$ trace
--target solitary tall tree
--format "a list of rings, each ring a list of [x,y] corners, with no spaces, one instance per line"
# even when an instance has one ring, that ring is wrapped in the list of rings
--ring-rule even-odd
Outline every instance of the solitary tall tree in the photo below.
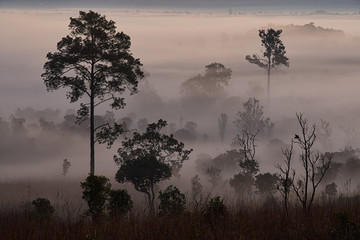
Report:
[[[244,58],[248,61],[253,64],[255,64],[262,68],[264,68],[267,72],[268,79],[267,84],[267,94],[269,100],[270,94],[270,78],[271,70],[279,67],[282,65],[289,67],[289,59],[284,55],[286,54],[285,47],[280,39],[280,35],[282,32],[282,30],[275,30],[271,28],[266,30],[259,30],[259,37],[261,38],[262,46],[266,49],[262,52],[264,56],[260,58],[258,54],[253,54],[252,56],[248,55]]]
[[[125,105],[124,98],[120,96],[128,89],[131,94],[136,93],[138,84],[138,79],[143,77],[140,60],[133,57],[130,51],[131,42],[130,37],[122,32],[116,32],[115,22],[109,21],[98,13],[92,11],[86,12],[80,11],[78,18],[70,18],[70,25],[69,23],[70,34],[57,43],[57,51],[53,53],[50,52],[46,55],[48,60],[44,66],[45,73],[41,74],[48,91],[52,91],[61,88],[69,88],[67,95],[71,102],[76,102],[80,99],[85,100],[80,105],[77,118],[78,122],[90,119],[90,174],[95,174],[95,151],[94,146],[98,139],[96,139],[96,132],[102,129],[106,125],[95,126],[94,119],[95,108],[101,104],[109,101],[112,109],[122,109]]]

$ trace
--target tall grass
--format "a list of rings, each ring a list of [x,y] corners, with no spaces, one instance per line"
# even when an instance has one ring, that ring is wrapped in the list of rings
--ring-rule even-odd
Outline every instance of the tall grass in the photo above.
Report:
[[[21,207],[3,208],[0,215],[0,239],[20,240],[27,239],[31,240],[46,239],[140,239],[148,240],[177,239],[308,239],[360,239],[360,198],[336,199],[331,202],[314,205],[310,214],[305,214],[300,207],[291,207],[289,219],[283,214],[282,207],[275,202],[266,204],[255,208],[243,208],[239,211],[233,209],[225,216],[206,216],[202,213],[188,212],[186,214],[170,216],[151,216],[145,213],[133,212],[126,217],[115,219],[108,218],[95,225],[89,219],[75,213],[73,218],[64,218],[57,215],[45,222],[38,219]]]
[[[251,197],[239,200],[234,196],[228,196],[224,202],[228,208],[228,214],[221,216],[210,216],[201,211],[192,210],[191,201],[188,205],[188,210],[185,214],[166,216],[149,215],[145,205],[137,205],[128,215],[121,218],[106,218],[96,224],[92,223],[90,218],[84,216],[83,213],[86,209],[86,204],[81,198],[80,181],[63,182],[54,181],[40,182],[32,181],[0,184],[0,240],[8,240],[29,240],[74,239],[78,240],[103,239],[149,240],[204,239],[277,239],[340,239],[360,239],[360,197],[346,197],[330,199],[318,199],[314,204],[309,214],[304,213],[300,205],[296,205],[294,200],[289,210],[289,216],[287,217],[280,199],[275,198],[265,201]],[[48,197],[56,210],[54,216],[44,221],[34,216],[30,201],[38,197]],[[31,186],[32,190],[25,186],[26,184]]]

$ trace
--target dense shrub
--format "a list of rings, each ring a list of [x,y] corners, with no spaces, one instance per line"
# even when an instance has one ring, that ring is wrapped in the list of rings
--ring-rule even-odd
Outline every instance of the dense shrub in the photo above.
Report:
[[[159,210],[160,210],[159,215],[168,214],[174,215],[183,213],[185,210],[186,198],[184,194],[180,192],[178,188],[176,186],[170,185],[164,191],[160,191],[159,193],[159,197],[158,197],[160,201]]]
[[[35,209],[35,215],[38,219],[42,220],[46,220],[51,219],[55,211],[49,200],[46,198],[38,198],[32,201],[32,205],[34,205]]]
[[[226,216],[228,214],[228,210],[220,196],[216,196],[211,199],[210,200],[207,204],[205,208],[205,216],[209,217],[214,216],[218,216],[218,217],[222,216]]]
[[[109,179],[103,176],[89,175],[84,182],[81,183],[81,187],[83,190],[83,194],[82,198],[86,201],[88,205],[88,210],[84,214],[91,216],[93,221],[97,221],[105,216],[106,201],[110,192],[111,183],[109,183]]]
[[[120,190],[111,190],[109,196],[109,206],[108,204],[109,212],[111,217],[119,217],[124,215],[128,212],[133,208],[133,202],[130,196],[126,190],[124,190],[118,189]]]

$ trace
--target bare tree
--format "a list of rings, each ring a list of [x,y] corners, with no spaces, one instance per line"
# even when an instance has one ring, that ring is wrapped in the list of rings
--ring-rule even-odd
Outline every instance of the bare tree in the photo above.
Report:
[[[245,131],[241,135],[237,135],[234,142],[239,144],[242,149],[241,150],[243,154],[243,158],[240,160],[239,165],[241,169],[239,173],[234,175],[234,178],[230,179],[229,184],[238,192],[246,191],[250,192],[252,187],[254,183],[254,178],[255,174],[259,171],[259,164],[255,159],[256,147],[255,143],[255,139],[259,131],[258,130],[255,134],[251,134]]]
[[[282,166],[278,164],[274,166],[278,169],[279,169],[280,173],[279,172],[280,183],[277,189],[278,189],[284,200],[284,206],[287,217],[288,215],[288,205],[291,187],[293,183],[295,174],[295,171],[291,169],[291,163],[293,152],[293,141],[291,141],[291,143],[290,147],[286,147],[285,149],[282,149],[282,152],[285,157],[284,161],[283,161],[286,165]]]
[[[237,135],[235,139],[235,142],[239,144],[241,147],[244,154],[244,162],[248,161],[252,162],[256,162],[255,157],[256,151],[256,147],[255,143],[256,137],[259,132],[260,131],[255,132],[255,134],[253,134],[249,133],[245,131],[241,134],[243,135]]]
[[[312,125],[310,128],[307,118],[306,120],[301,113],[296,115],[301,128],[301,135],[295,134],[295,138],[294,142],[299,146],[302,151],[300,157],[302,165],[304,171],[304,175],[298,178],[296,182],[294,182],[293,187],[294,190],[298,199],[301,203],[304,211],[309,212],[315,196],[316,190],[330,166],[332,156],[328,154],[313,153],[312,149],[316,139],[316,126]]]
[[[191,184],[192,186],[191,191],[191,195],[192,197],[195,210],[196,211],[203,211],[211,195],[210,193],[204,193],[202,184],[200,183],[200,179],[198,175],[196,175],[192,178],[191,179]]]
[[[218,123],[219,133],[221,138],[221,142],[223,143],[224,137],[225,136],[227,123],[228,117],[226,113],[221,113],[219,119],[218,118]]]

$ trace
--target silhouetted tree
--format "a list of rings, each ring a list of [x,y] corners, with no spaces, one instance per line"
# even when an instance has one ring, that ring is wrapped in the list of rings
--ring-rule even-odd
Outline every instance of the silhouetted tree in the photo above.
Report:
[[[314,199],[317,188],[330,166],[332,156],[328,154],[313,153],[313,149],[312,149],[316,139],[316,128],[314,124],[310,129],[310,127],[307,119],[301,114],[296,114],[301,130],[301,134],[295,134],[294,143],[298,145],[302,151],[300,157],[302,165],[303,170],[303,174],[294,181],[293,188],[296,194],[298,199],[301,203],[304,211],[309,212]]]
[[[219,96],[224,93],[224,90],[228,83],[231,78],[232,71],[230,68],[226,68],[223,64],[215,62],[205,66],[205,74],[203,75],[199,74],[189,79],[182,83],[181,87],[183,92],[188,96],[201,95],[205,95],[209,97]]]
[[[277,68],[282,65],[289,67],[289,59],[284,55],[286,54],[285,47],[280,39],[280,35],[282,32],[282,30],[275,30],[271,28],[266,30],[259,30],[259,36],[261,39],[261,44],[265,49],[263,52],[263,56],[261,57],[257,54],[253,54],[252,56],[248,55],[244,58],[249,62],[258,66],[266,70],[268,78],[267,84],[267,88],[268,100],[270,96],[270,78],[271,70]]]
[[[46,198],[38,198],[32,201],[32,205],[34,205],[35,209],[35,216],[40,222],[45,223],[49,221],[52,218],[55,211],[54,207],[52,206],[50,201]]]
[[[141,65],[140,61],[132,56],[130,49],[131,44],[130,37],[122,32],[116,32],[115,22],[109,21],[98,13],[91,11],[87,12],[79,11],[79,18],[70,18],[70,34],[65,37],[58,43],[56,52],[47,54],[48,61],[44,64],[45,73],[41,74],[48,91],[52,91],[61,88],[70,88],[67,95],[71,102],[76,102],[80,99],[86,97],[88,101],[80,104],[80,108],[77,113],[77,118],[79,122],[83,121],[90,118],[90,174],[95,174],[95,151],[94,144],[100,138],[95,138],[96,131],[106,126],[95,126],[94,115],[95,117],[95,108],[104,102],[111,101],[110,108],[117,109],[122,109],[125,105],[124,98],[120,96],[128,89],[132,93],[137,92],[138,79],[143,77],[143,73],[140,69]],[[116,132],[112,136],[119,134],[121,129],[117,125]],[[105,133],[100,137],[106,137]],[[110,129],[106,133],[110,134]]]
[[[183,161],[188,159],[189,154],[191,153],[192,149],[188,150],[184,150],[184,144],[178,141],[171,135],[167,135],[160,132],[167,124],[167,122],[161,119],[157,123],[153,123],[148,125],[146,132],[142,133],[134,132],[132,138],[125,139],[122,143],[122,147],[118,148],[118,156],[114,156],[115,162],[120,165],[126,161],[134,159],[141,157],[150,156],[155,157],[159,161],[163,163],[169,164],[172,168],[174,174],[178,173],[178,172],[182,166]]]
[[[113,218],[117,218],[123,216],[133,208],[133,201],[132,201],[130,196],[127,191],[122,189],[117,189],[119,190],[111,190],[109,194],[109,202],[108,207],[110,215]]]
[[[243,110],[237,113],[238,119],[234,121],[235,126],[238,128],[239,132],[245,131],[250,134],[254,134],[258,132],[262,135],[270,135],[272,131],[273,127],[273,123],[271,123],[270,118],[264,118],[263,106],[261,106],[259,100],[255,98],[249,98],[247,102],[243,103]]]
[[[181,193],[177,187],[172,185],[170,185],[163,191],[161,191],[160,189],[158,198],[160,201],[159,210],[160,210],[159,214],[162,215],[166,214],[175,215],[181,214],[185,212],[186,208],[186,199],[185,194]]]
[[[83,190],[83,194],[82,198],[86,201],[88,205],[88,209],[85,213],[92,217],[93,222],[97,222],[101,220],[101,219],[105,217],[106,202],[108,198],[110,191],[111,185],[108,179],[104,176],[100,176],[89,174],[85,181],[81,183],[81,187]]]
[[[219,118],[218,121],[218,125],[219,133],[221,140],[221,142],[223,142],[226,131],[226,129],[228,117],[226,113],[221,113]]]
[[[272,195],[273,193],[277,188],[279,180],[280,180],[278,175],[276,174],[272,174],[268,172],[267,173],[255,175],[255,185],[256,187],[259,191],[259,193],[267,195]]]
[[[254,178],[255,174],[259,171],[259,165],[255,158],[256,149],[255,140],[257,133],[253,135],[246,132],[242,132],[244,134],[236,136],[235,143],[239,144],[241,148],[240,150],[243,156],[239,161],[240,171],[237,175],[236,173],[233,178],[231,178],[229,182],[230,186],[234,188],[237,193],[250,192],[252,187],[254,184]]]
[[[274,166],[280,171],[279,176],[280,179],[279,184],[277,188],[284,200],[284,206],[285,212],[287,216],[289,215],[288,208],[289,199],[291,188],[293,184],[295,173],[295,172],[291,167],[293,152],[293,142],[292,140],[290,147],[287,147],[281,150],[285,158],[284,160],[285,166],[278,164]]]
[[[154,186],[157,183],[170,178],[172,173],[177,174],[182,166],[183,161],[188,159],[189,154],[193,150],[185,150],[183,143],[179,142],[171,135],[169,136],[160,132],[167,124],[166,121],[160,119],[157,123],[149,124],[145,133],[139,134],[141,133],[134,132],[132,138],[126,139],[122,142],[122,147],[118,149],[118,156],[114,156],[114,160],[120,167],[116,175],[116,180],[119,182],[131,182],[134,186],[136,190],[144,193],[147,195],[151,213],[154,213],[154,201],[155,197]]]
[[[119,170],[117,171],[115,179],[120,183],[129,182],[133,184],[136,190],[144,193],[147,197],[150,210],[150,213],[153,214],[155,210],[154,206],[155,194],[154,188],[155,184],[170,178],[172,175],[171,170],[171,166],[168,164],[158,160],[155,155],[143,155],[141,154],[137,157],[131,158],[127,158],[122,161]]]

